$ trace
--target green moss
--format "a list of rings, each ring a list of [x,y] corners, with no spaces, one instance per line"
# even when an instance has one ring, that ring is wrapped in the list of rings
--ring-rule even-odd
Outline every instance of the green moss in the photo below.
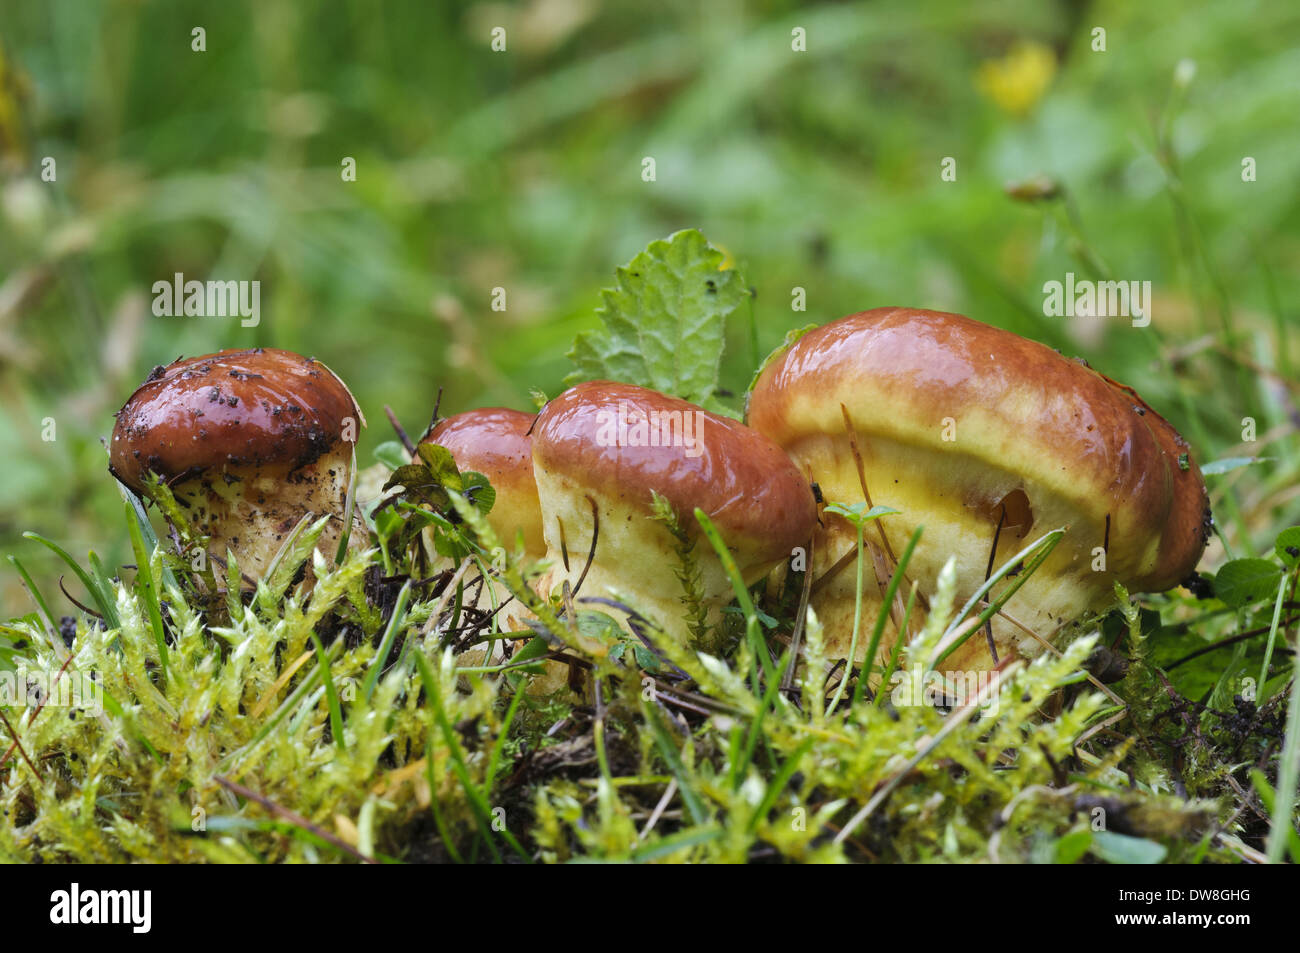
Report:
[[[1212,692],[1194,701],[1179,686],[1206,684],[1202,672],[1163,660],[1167,635],[1206,618],[1231,623],[1213,601],[1157,597],[1141,607],[1117,589],[1118,613],[1080,624],[1053,652],[946,683],[930,666],[960,620],[951,563],[938,578],[923,630],[901,651],[880,690],[846,692],[841,668],[828,667],[820,622],[807,610],[799,658],[788,650],[795,620],[789,601],[758,599],[731,566],[737,604],[713,631],[699,612],[695,645],[674,643],[647,620],[631,636],[564,594],[546,602],[530,586],[542,567],[501,549],[483,515],[492,494],[470,493],[454,468],[429,476],[420,502],[402,496],[367,514],[377,548],[351,551],[334,566],[315,548],[325,521],[300,523],[255,588],[241,589],[234,563],[219,574],[188,559],[195,540],[161,486],[155,488],[173,531],[162,545],[134,505],[126,513],[140,567],[129,580],[109,578],[95,558],[85,571],[61,550],[100,608],[84,613],[67,645],[43,595],[31,590],[38,611],[4,626],[0,673],[14,684],[44,683],[44,695],[22,693],[3,709],[18,743],[0,755],[0,859],[28,862],[565,861],[581,859],[654,862],[835,861],[1195,862],[1257,857],[1266,837],[1279,751],[1291,751],[1280,682],[1258,703],[1233,694],[1221,668]],[[495,575],[532,612],[535,637],[494,664],[460,665],[456,651],[493,639],[493,621],[467,597],[476,571]],[[684,607],[698,606],[696,538],[662,505],[658,516],[676,540]],[[1104,645],[1128,664],[1124,678],[1108,687],[1087,674]],[[433,571],[418,529],[435,525],[443,558],[464,560],[465,573]],[[540,654],[570,670],[569,686],[549,696],[537,694]],[[730,557],[706,516],[695,511],[703,535],[726,564]]]
[[[898,690],[882,700],[827,710],[820,626],[810,613],[795,694],[785,695],[759,679],[748,641],[724,659],[659,639],[659,676],[609,655],[607,642],[580,634],[559,611],[537,604],[551,637],[601,681],[598,705],[519,694],[528,681],[500,673],[464,673],[435,636],[443,593],[413,588],[390,655],[376,653],[389,621],[375,605],[357,609],[358,588],[380,559],[376,550],[354,552],[336,569],[316,557],[314,586],[290,582],[309,554],[310,529],[257,591],[204,609],[181,590],[202,591],[197,579],[162,588],[163,568],[183,569],[156,549],[145,580],[108,582],[119,626],[79,625],[68,656],[37,616],[14,621],[6,637],[27,641],[16,671],[90,675],[106,694],[102,713],[48,706],[9,709],[23,748],[4,763],[0,855],[16,862],[223,861],[591,859],[664,861],[1035,860],[1101,856],[1114,845],[1092,836],[1097,807],[1119,822],[1124,836],[1156,843],[1171,858],[1189,856],[1224,809],[1213,801],[1184,803],[1150,770],[1133,786],[1134,753],[1079,740],[1110,711],[1103,695],[1077,682],[1096,637],[1078,638],[1061,654],[1013,664],[986,693],[987,709],[946,712],[925,702],[925,661],[951,615],[949,587],[941,586],[926,631],[902,653]],[[168,661],[165,675],[151,620],[149,580],[161,591]],[[528,573],[509,560],[505,580],[521,589]],[[1134,684],[1151,701],[1151,678]]]

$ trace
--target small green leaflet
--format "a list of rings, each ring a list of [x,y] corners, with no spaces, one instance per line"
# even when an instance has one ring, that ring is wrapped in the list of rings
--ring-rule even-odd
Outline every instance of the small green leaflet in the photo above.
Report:
[[[1150,840],[1106,831],[1092,832],[1092,852],[1099,858],[1111,864],[1157,864],[1167,855],[1167,847]]]
[[[886,515],[901,513],[900,511],[887,506],[880,505],[871,507],[868,511],[866,501],[850,504],[832,502],[826,506],[825,511],[842,517],[856,525],[862,525]]]
[[[725,256],[693,228],[654,242],[617,272],[617,287],[602,290],[601,328],[580,334],[568,355],[577,367],[565,380],[566,385],[601,378],[650,388],[703,405],[715,397],[724,345],[726,319],[748,295],[743,279],[733,270],[719,271]]]
[[[381,443],[374,451],[374,456],[377,461],[384,464],[391,470],[395,470],[404,465],[408,462],[408,455],[400,442],[394,440]]]

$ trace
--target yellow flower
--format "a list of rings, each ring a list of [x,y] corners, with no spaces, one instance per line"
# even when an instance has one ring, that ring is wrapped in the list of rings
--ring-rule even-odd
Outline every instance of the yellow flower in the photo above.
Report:
[[[1034,41],[1021,41],[1001,59],[987,61],[981,64],[976,75],[976,83],[981,92],[1007,113],[1017,116],[1026,116],[1041,98],[1053,79],[1057,66],[1054,54],[1048,46]]]

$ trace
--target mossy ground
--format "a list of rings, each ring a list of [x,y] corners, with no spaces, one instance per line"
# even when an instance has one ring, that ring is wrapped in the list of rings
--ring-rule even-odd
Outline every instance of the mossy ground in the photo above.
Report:
[[[47,602],[4,628],[4,658],[20,677],[41,672],[88,673],[104,691],[102,713],[41,703],[7,708],[6,730],[18,736],[0,771],[0,857],[26,862],[545,861],[1231,861],[1263,857],[1286,710],[1282,690],[1258,707],[1217,683],[1203,700],[1191,699],[1158,665],[1167,632],[1217,605],[1173,596],[1130,602],[1042,658],[1005,666],[971,706],[946,709],[926,666],[942,636],[953,628],[952,578],[942,579],[924,633],[901,653],[896,691],[835,691],[842,666],[826,677],[819,624],[807,617],[796,675],[785,679],[799,585],[793,577],[782,600],[754,605],[745,591],[707,654],[663,640],[648,623],[630,637],[588,604],[541,603],[524,587],[532,567],[482,558],[497,545],[475,507],[448,487],[459,520],[401,500],[376,549],[355,550],[336,568],[313,549],[323,523],[303,524],[263,583],[221,590],[211,573],[193,573],[184,532],[160,546],[134,510],[127,511],[146,559],[130,582],[109,578],[93,559],[85,577],[92,606],[63,628]],[[470,608],[479,568],[496,573],[538,613],[537,636],[508,665],[465,667],[455,650],[491,637],[491,619]],[[568,661],[581,694],[534,695],[527,688],[542,654]],[[437,525],[441,548],[469,564],[431,573],[413,527]],[[1091,675],[1119,657],[1128,661],[1125,677],[1107,684]]]

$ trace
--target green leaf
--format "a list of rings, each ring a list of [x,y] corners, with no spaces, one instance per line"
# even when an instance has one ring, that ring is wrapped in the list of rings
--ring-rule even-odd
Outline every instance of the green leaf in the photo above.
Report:
[[[1266,811],[1276,816],[1276,792],[1263,772],[1256,768],[1250,772],[1250,779]],[[1287,849],[1293,862],[1300,862],[1300,836],[1292,826],[1287,825]]]
[[[644,671],[652,673],[660,673],[663,669],[659,660],[651,651],[641,644],[632,643],[633,653],[637,666]]]
[[[521,673],[534,674],[540,674],[546,670],[541,662],[535,665],[522,665],[521,663],[535,659],[540,659],[550,651],[550,646],[544,638],[537,636],[528,641],[521,649],[516,652],[511,659],[512,667],[508,674],[512,684],[516,686],[522,680]]]
[[[871,507],[868,511],[866,502],[864,501],[849,505],[838,503],[831,503],[825,507],[825,511],[842,517],[856,525],[862,525],[886,515],[901,513],[900,511],[887,506],[880,505]]]
[[[1093,845],[1093,832],[1087,829],[1083,829],[1066,835],[1058,839],[1054,845],[1053,862],[1059,864],[1073,864],[1082,859]]]
[[[431,443],[423,443],[417,449],[418,457],[427,465],[433,476],[442,486],[461,492],[462,488],[461,476],[453,456],[449,450],[443,446]]]
[[[714,397],[718,385],[726,319],[741,303],[748,292],[740,275],[733,270],[719,271],[725,255],[709,244],[699,230],[677,232],[665,240],[657,240],[617,271],[617,287],[602,291],[601,328],[580,334],[568,355],[577,367],[565,380],[567,386],[583,380],[603,378],[646,387],[702,404]]]
[[[313,629],[309,635],[315,649],[321,678],[325,686],[329,713],[329,721],[336,746],[341,750],[345,750],[347,746],[345,739],[341,704],[330,666],[329,658],[317,632]]]
[[[1300,560],[1300,526],[1283,529],[1276,538],[1275,547],[1277,553],[1283,564],[1289,568],[1295,567]]]
[[[447,509],[447,500],[444,490],[444,485],[430,466],[420,463],[403,465],[395,470],[382,488],[386,492],[399,485],[405,488],[404,498],[410,500],[427,504],[440,511]],[[455,481],[459,485],[459,476]]]
[[[496,492],[485,475],[476,471],[466,470],[459,475],[464,487],[461,491],[476,507],[484,515],[490,513],[495,503],[496,497]]]
[[[1276,564],[1268,560],[1256,558],[1243,558],[1226,562],[1216,575],[1214,587],[1216,596],[1227,605],[1239,608],[1271,596],[1276,590],[1281,570]]]
[[[1156,864],[1163,860],[1167,853],[1167,848],[1159,843],[1144,839],[1106,831],[1092,832],[1092,851],[1099,858],[1111,864]]]
[[[579,631],[584,635],[594,639],[613,642],[621,641],[623,637],[623,631],[616,621],[610,615],[597,611],[582,610],[577,613],[577,622]]]
[[[386,441],[375,448],[374,457],[379,462],[394,470],[402,466],[408,462],[408,456],[404,447],[399,441]]]

